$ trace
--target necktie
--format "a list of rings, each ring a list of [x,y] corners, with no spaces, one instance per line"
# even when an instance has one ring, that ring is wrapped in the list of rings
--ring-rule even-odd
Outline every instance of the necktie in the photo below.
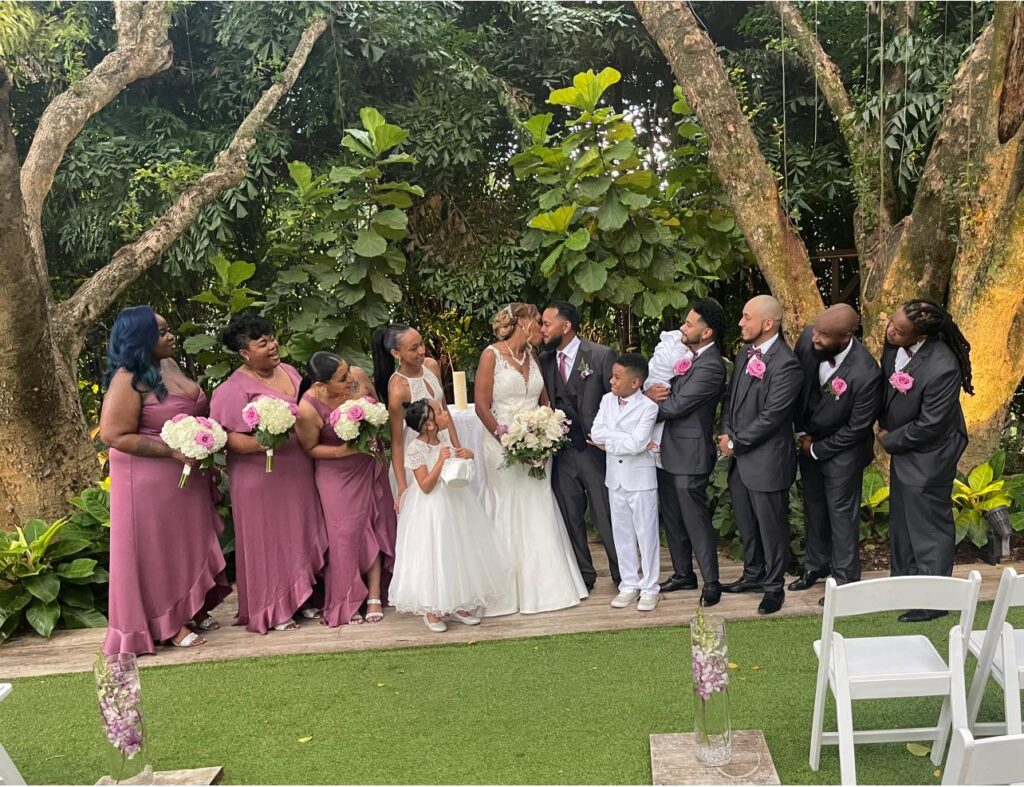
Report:
[[[758,348],[754,348],[752,347],[747,349],[747,355],[748,359],[752,357],[757,357],[758,359],[762,358],[762,351]]]
[[[627,404],[627,400],[621,397],[617,397],[618,399],[618,403],[620,406],[624,406]]]
[[[826,360],[830,368],[835,368],[836,364],[835,358],[834,358]]]
[[[905,349],[905,353],[908,359],[908,360],[913,357],[914,351],[910,348],[903,348]]]
[[[559,373],[563,383],[567,382],[568,373],[567,366],[567,358],[564,352],[559,351],[558,355],[559,365]]]

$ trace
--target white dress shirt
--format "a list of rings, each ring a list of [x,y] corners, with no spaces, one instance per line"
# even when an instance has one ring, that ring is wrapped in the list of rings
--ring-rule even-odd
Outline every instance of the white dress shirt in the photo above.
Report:
[[[915,354],[920,350],[926,340],[923,339],[918,342],[909,348],[910,352],[908,353],[906,348],[900,347],[897,351],[894,364],[895,371],[901,371],[909,364],[913,354]]]
[[[579,336],[577,334],[564,349],[557,351],[556,358],[556,371],[561,375],[562,363],[562,357],[564,354],[565,374],[565,380],[567,381],[572,372],[581,343]]]
[[[852,338],[846,348],[836,355],[831,362],[827,361],[820,362],[818,370],[819,385],[824,385],[833,375],[849,354],[852,348],[854,340]]]
[[[762,357],[767,354],[769,350],[777,340],[780,335],[777,333],[771,337],[760,345],[751,349],[760,350]]]

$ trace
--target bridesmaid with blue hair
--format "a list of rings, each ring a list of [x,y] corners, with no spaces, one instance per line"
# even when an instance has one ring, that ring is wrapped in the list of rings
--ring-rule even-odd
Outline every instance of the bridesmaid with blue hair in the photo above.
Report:
[[[110,449],[110,560],[109,625],[103,648],[104,653],[153,654],[157,642],[186,648],[206,643],[199,633],[220,627],[210,613],[232,590],[225,576],[225,561],[217,538],[224,526],[215,509],[212,482],[207,472],[194,467],[189,485],[178,487],[183,464],[195,465],[195,461],[169,448],[159,437],[163,424],[176,415],[208,416],[209,402],[201,387],[187,377],[175,361],[176,341],[164,318],[145,305],[122,309],[111,329],[104,382],[106,388],[100,420],[100,438]]]

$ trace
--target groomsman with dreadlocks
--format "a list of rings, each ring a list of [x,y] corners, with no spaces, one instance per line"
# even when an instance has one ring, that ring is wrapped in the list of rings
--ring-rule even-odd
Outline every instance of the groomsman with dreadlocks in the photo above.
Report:
[[[883,407],[876,430],[879,442],[891,456],[890,495],[891,575],[931,575],[948,576],[952,574],[955,538],[951,493],[958,462],[969,440],[959,398],[961,390],[973,395],[968,342],[947,312],[938,304],[924,298],[906,302],[895,312],[886,329],[886,341],[881,364],[884,381]],[[941,610],[910,610],[899,617],[902,622],[923,622],[948,614]]]

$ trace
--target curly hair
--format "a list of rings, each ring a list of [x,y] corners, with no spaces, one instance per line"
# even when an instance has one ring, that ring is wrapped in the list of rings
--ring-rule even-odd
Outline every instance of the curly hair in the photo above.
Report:
[[[494,334],[498,340],[507,340],[514,332],[518,319],[535,319],[539,314],[537,307],[532,304],[519,302],[515,302],[505,306],[494,315],[491,323]]]

